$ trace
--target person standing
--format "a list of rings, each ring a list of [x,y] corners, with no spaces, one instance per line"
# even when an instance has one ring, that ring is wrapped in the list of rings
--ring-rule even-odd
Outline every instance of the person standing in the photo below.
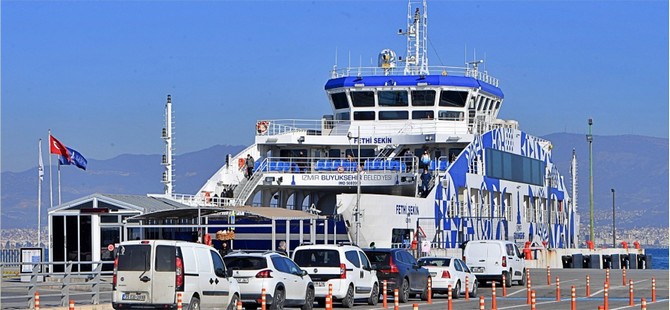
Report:
[[[430,155],[428,152],[428,150],[425,150],[421,158],[421,163],[420,161],[421,167],[419,168],[427,169],[429,168],[431,159]]]
[[[250,179],[252,175],[254,166],[255,164],[254,158],[249,154],[248,153],[246,160],[247,175],[247,179]]]
[[[286,248],[286,242],[282,240],[283,241],[280,241],[276,251],[285,256],[289,256],[288,255]]]
[[[431,176],[427,169],[424,169],[423,172],[420,177],[422,182],[421,185],[421,189],[420,193],[422,197],[425,197],[427,195],[428,191],[429,184],[432,177]]]

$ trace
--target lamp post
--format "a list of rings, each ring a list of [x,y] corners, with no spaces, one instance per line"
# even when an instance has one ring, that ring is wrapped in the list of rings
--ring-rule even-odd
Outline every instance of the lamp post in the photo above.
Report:
[[[357,159],[357,165],[356,169],[357,173],[357,187],[356,204],[354,214],[355,229],[355,233],[356,245],[360,243],[359,233],[360,227],[360,206],[361,184],[361,160],[360,153],[361,147],[360,126],[358,126],[357,132],[357,136],[353,137],[350,131],[347,135],[348,139],[356,138],[357,144],[357,152],[358,150]]]
[[[612,189],[612,248],[616,248],[616,213],[614,210],[614,189]]]
[[[590,197],[589,201],[590,209],[590,226],[589,224],[590,237],[589,239],[592,243],[594,240],[594,217],[593,194],[593,177],[592,154],[592,146],[593,138],[591,130],[593,123],[592,118],[589,118],[588,121],[589,129],[588,133],[586,137],[589,144],[589,193]]]

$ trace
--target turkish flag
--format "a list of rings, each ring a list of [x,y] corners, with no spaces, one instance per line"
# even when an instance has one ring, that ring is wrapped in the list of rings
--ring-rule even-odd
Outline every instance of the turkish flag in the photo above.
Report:
[[[59,155],[65,157],[69,162],[70,158],[70,155],[68,150],[66,146],[62,144],[62,143],[52,136],[50,134],[50,153],[53,154]]]

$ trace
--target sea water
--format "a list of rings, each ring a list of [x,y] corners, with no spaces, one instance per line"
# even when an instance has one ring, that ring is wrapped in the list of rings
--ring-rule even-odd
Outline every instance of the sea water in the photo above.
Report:
[[[669,270],[669,248],[646,248],[645,253],[652,256],[652,269],[660,269]]]

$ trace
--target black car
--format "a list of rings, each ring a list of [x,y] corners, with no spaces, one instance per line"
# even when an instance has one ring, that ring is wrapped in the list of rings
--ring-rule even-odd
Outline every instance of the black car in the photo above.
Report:
[[[371,263],[377,270],[377,276],[381,284],[385,279],[387,283],[387,292],[392,292],[397,288],[399,292],[399,301],[404,303],[408,301],[410,294],[420,294],[421,300],[427,300],[428,296],[428,281],[430,274],[428,270],[418,265],[416,259],[407,250],[398,248],[369,248],[364,250]]]

